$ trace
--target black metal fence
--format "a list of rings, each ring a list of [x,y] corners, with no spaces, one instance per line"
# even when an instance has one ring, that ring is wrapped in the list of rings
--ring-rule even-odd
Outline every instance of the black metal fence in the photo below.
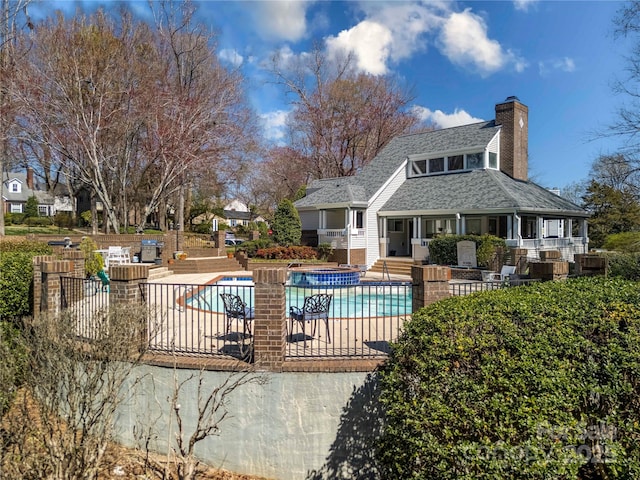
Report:
[[[412,310],[412,285],[407,282],[364,282],[356,286],[316,288],[287,287],[286,291],[288,315],[286,357],[357,357],[366,358],[384,356],[390,352],[390,343],[396,340],[404,322],[410,319]],[[305,300],[316,294],[327,294],[332,297],[327,316],[310,314],[300,320],[301,316],[295,313],[304,309]]]
[[[150,350],[168,352],[179,354],[195,354],[244,356],[245,347],[251,340],[253,328],[246,329],[243,319],[227,318],[220,293],[234,293],[245,303],[247,309],[253,309],[253,287],[246,282],[233,281],[233,284],[218,285],[147,283],[140,285],[142,296],[148,307],[148,334]],[[247,327],[252,327],[252,322],[249,318]]]
[[[90,279],[61,276],[61,309],[68,315],[72,315],[76,326],[76,333],[79,338],[87,340],[96,339],[101,326],[108,312],[109,304],[109,286],[98,279]]]

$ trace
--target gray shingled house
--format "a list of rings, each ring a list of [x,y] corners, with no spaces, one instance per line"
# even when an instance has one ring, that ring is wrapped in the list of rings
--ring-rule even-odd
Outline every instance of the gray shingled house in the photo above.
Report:
[[[295,202],[302,221],[304,239],[309,243],[331,243],[341,261],[345,263],[373,265],[379,259],[392,256],[423,260],[428,259],[428,244],[433,237],[440,234],[492,234],[506,239],[508,245],[528,249],[528,256],[537,258],[540,249],[559,249],[565,259],[573,260],[573,254],[587,252],[587,212],[579,206],[528,180],[528,108],[513,96],[495,106],[496,120],[396,137],[356,176],[316,180],[310,184],[305,197]]]
[[[33,170],[29,167],[26,172],[4,172],[2,195],[4,201],[5,213],[24,213],[27,201],[32,196],[36,197],[38,204],[38,212],[40,216],[45,217],[53,216],[59,212],[71,212],[73,203],[69,195],[67,188],[63,185],[59,185],[54,193],[47,192],[44,186],[35,180]]]

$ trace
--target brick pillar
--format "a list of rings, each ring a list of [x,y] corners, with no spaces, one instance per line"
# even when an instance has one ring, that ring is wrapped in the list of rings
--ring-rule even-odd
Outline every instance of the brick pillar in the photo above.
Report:
[[[528,250],[521,248],[511,248],[509,252],[509,258],[508,265],[516,265],[516,274],[524,274],[527,268],[527,260]]]
[[[539,279],[545,281],[560,280],[568,277],[569,269],[569,263],[565,261],[542,261],[540,262],[531,262],[529,266],[530,268],[530,277],[533,279]]]
[[[139,284],[147,281],[149,269],[149,265],[141,264],[128,264],[124,265],[114,265],[109,268],[110,280],[110,305],[129,304],[139,304],[142,300]]]
[[[85,270],[85,261],[84,252],[77,250],[68,250],[63,252],[63,257],[65,260],[69,260],[73,262],[73,277],[82,278],[86,277]]]
[[[287,278],[287,268],[266,268],[254,270],[255,295],[254,342],[254,358],[257,369],[275,372],[281,372],[285,356],[286,338],[286,304],[285,285]]]
[[[141,304],[143,300],[142,293],[140,290],[140,283],[144,283],[148,280],[149,265],[141,264],[127,264],[125,265],[114,265],[109,268],[110,277],[109,298],[109,302],[110,306],[121,306]],[[147,350],[148,344],[148,331],[146,318],[137,333],[139,342],[138,345],[139,352],[143,352]]]
[[[44,287],[43,287],[42,264],[49,261],[55,261],[56,257],[52,255],[47,256],[37,256],[32,259],[33,271],[33,316],[35,321],[40,317],[43,293]]]
[[[254,230],[250,232],[250,235],[249,240],[254,241],[258,240],[260,237],[260,232],[255,230]]]
[[[451,278],[451,271],[450,267],[425,265],[413,265],[411,270],[413,287],[412,290],[413,306],[412,311],[415,312],[421,308],[442,299],[450,296],[449,287],[449,281]]]
[[[34,318],[37,310],[39,314],[46,312],[56,316],[60,311],[61,295],[61,282],[60,277],[64,275],[71,275],[75,269],[72,261],[62,260],[48,260],[40,263],[41,281],[40,287],[41,292],[39,300],[39,305],[34,303]]]
[[[216,248],[225,248],[226,231],[222,230],[219,230],[213,233],[214,244]]]

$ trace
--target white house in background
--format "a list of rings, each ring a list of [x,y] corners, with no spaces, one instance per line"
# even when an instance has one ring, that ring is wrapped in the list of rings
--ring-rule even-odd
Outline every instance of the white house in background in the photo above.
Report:
[[[65,185],[59,185],[55,192],[47,192],[44,186],[35,179],[33,170],[29,167],[26,172],[4,172],[4,177],[2,194],[5,208],[5,213],[25,213],[27,200],[34,195],[38,202],[38,211],[40,216],[47,217],[53,216],[59,212],[68,212],[70,215],[73,211],[74,201],[70,196]]]
[[[528,108],[515,97],[510,97],[495,106],[496,119],[468,125],[396,137],[356,176],[316,180],[307,187],[307,196],[295,202],[302,221],[304,238],[309,244],[330,243],[344,262],[372,265],[376,260],[389,256],[401,256],[422,261],[428,257],[428,244],[438,234],[491,234],[504,238],[509,246],[529,249],[529,257],[537,257],[540,249],[559,249],[566,259],[572,260],[575,253],[585,253],[588,248],[587,225],[588,212],[573,203],[528,180]]]
[[[225,217],[224,221],[231,227],[244,226],[248,225],[251,221],[258,222],[264,222],[264,217],[252,215],[248,206],[239,200],[234,200],[225,206],[223,211]]]

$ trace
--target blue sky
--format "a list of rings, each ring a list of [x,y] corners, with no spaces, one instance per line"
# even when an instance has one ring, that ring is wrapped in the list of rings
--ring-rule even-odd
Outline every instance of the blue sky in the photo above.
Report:
[[[275,86],[264,65],[276,50],[284,55],[299,56],[310,50],[313,42],[320,42],[328,54],[349,51],[355,55],[360,70],[374,74],[393,74],[412,89],[415,97],[412,107],[424,120],[445,127],[494,118],[494,105],[515,94],[529,109],[529,153],[530,177],[542,186],[560,188],[587,178],[591,164],[599,155],[615,152],[621,143],[620,138],[597,139],[593,132],[602,131],[614,120],[616,110],[624,99],[614,96],[610,84],[623,74],[623,56],[631,51],[628,42],[613,37],[613,18],[622,3],[610,1],[553,1],[529,0],[507,1],[414,2],[394,1],[239,1],[197,1],[199,19],[218,33],[218,52],[223,61],[240,68],[247,80],[246,89],[253,106],[263,120],[265,136],[274,143],[281,142],[284,122],[290,109],[283,94]],[[97,2],[57,1],[43,4],[71,12],[78,6],[91,10]],[[129,1],[133,9],[141,12],[147,9],[147,1]]]

